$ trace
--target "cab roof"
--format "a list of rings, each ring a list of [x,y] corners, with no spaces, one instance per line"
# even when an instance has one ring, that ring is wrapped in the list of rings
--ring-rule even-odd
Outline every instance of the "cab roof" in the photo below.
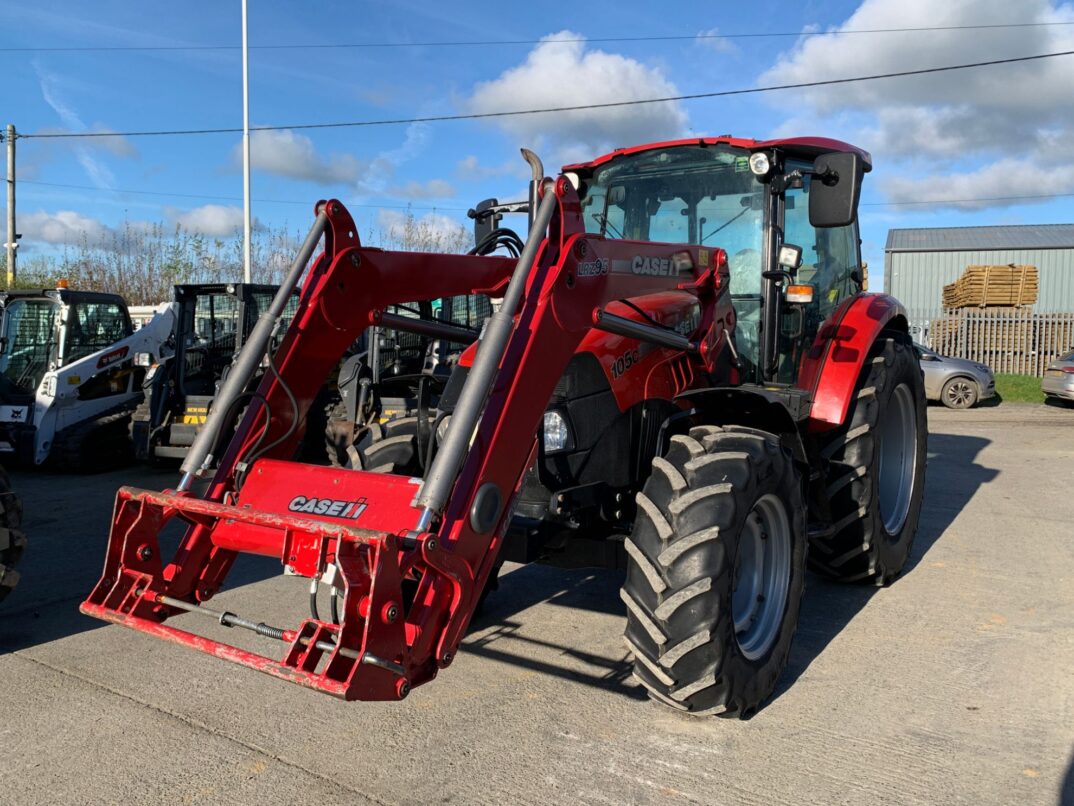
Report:
[[[753,139],[737,138],[729,135],[710,138],[694,138],[653,143],[617,149],[587,162],[571,164],[563,167],[563,171],[588,172],[619,157],[653,150],[687,146],[705,146],[724,144],[744,149],[752,152],[772,148],[778,148],[799,154],[815,157],[825,153],[838,152],[848,152],[858,154],[864,162],[866,172],[870,171],[872,167],[871,155],[865,150],[845,142],[828,138],[818,137],[789,138],[758,141]]]
[[[10,299],[48,299],[69,304],[81,302],[109,302],[116,303],[126,310],[127,304],[124,298],[117,294],[104,292],[84,291],[66,288],[44,288],[42,289],[22,289],[0,290],[0,304]]]

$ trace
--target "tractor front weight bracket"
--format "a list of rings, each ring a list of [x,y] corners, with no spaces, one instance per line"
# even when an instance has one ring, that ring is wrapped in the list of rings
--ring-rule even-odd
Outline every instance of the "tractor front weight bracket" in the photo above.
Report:
[[[81,608],[86,614],[131,627],[345,699],[392,700],[406,696],[413,685],[434,675],[435,669],[409,668],[403,597],[402,539],[393,534],[241,506],[229,506],[171,492],[154,492],[124,486],[118,493],[115,522],[123,538],[111,545],[103,576]],[[294,631],[272,627],[225,611],[211,610],[198,602],[209,597],[210,590],[172,590],[170,567],[161,564],[157,534],[174,518],[211,531],[218,548],[238,549],[236,536],[254,530],[264,538],[256,548],[247,538],[242,547],[265,554],[272,545],[280,549],[282,561],[297,574],[316,578],[330,564],[336,565],[336,585],[344,591],[341,623],[337,625],[308,618]],[[227,627],[245,627],[263,636],[289,642],[282,659],[276,660],[164,624],[164,620],[184,612],[205,614]],[[431,568],[443,567],[451,576],[458,600],[466,589],[467,576],[449,561],[442,561],[423,539],[418,544]],[[376,646],[376,654],[365,647]]]

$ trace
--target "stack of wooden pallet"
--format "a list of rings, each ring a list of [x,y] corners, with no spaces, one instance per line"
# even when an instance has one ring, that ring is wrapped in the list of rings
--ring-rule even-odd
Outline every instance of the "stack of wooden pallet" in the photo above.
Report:
[[[1010,264],[1005,266],[989,265],[969,265],[957,281],[944,287],[943,294],[943,304],[945,309],[955,309],[971,307],[1019,306],[1029,306],[1036,303],[1038,294],[1038,272],[1036,267]]]

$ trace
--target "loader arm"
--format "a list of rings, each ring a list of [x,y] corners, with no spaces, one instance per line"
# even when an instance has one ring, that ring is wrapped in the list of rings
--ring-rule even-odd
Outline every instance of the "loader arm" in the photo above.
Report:
[[[359,246],[350,217],[337,202],[326,203],[325,250],[308,273],[297,314],[205,494],[120,490],[103,575],[81,609],[88,614],[130,626],[346,699],[399,699],[451,662],[502,543],[515,496],[536,449],[535,437],[548,399],[580,341],[595,326],[666,344],[683,344],[694,372],[712,371],[728,343],[733,322],[723,251],[701,247],[608,240],[585,234],[578,198],[569,181],[545,182],[538,222],[512,274],[508,259],[388,252]],[[483,338],[461,399],[471,384],[481,384],[479,365],[492,366],[489,385],[468,396],[478,402],[470,414],[456,409],[446,440],[464,446],[457,463],[445,447],[430,469],[428,481],[288,462],[301,435],[301,421],[330,367],[387,304],[475,292],[505,294],[506,339]],[[219,589],[237,551],[277,556],[290,574],[326,579],[344,594],[339,624],[311,618],[292,631],[200,605]],[[687,336],[604,312],[607,303],[668,289],[699,298],[702,327]],[[186,610],[287,643],[282,659],[257,655],[160,623]],[[190,526],[171,562],[161,562],[157,535],[176,516]],[[404,578],[419,581],[411,603],[402,589]]]

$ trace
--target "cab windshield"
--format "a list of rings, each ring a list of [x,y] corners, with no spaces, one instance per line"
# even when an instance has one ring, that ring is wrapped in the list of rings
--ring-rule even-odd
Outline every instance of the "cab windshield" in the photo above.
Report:
[[[16,299],[8,302],[3,312],[2,334],[0,334],[0,386],[5,394],[34,394],[48,369],[50,362],[56,359],[56,317],[60,306],[51,299]]]
[[[749,169],[747,150],[720,144],[709,146],[679,146],[620,157],[597,169],[582,192],[583,215],[587,231],[608,238],[721,247],[728,255],[731,293],[739,320],[736,336],[739,350],[749,358],[757,354],[762,297],[762,250],[764,226],[765,187]]]

